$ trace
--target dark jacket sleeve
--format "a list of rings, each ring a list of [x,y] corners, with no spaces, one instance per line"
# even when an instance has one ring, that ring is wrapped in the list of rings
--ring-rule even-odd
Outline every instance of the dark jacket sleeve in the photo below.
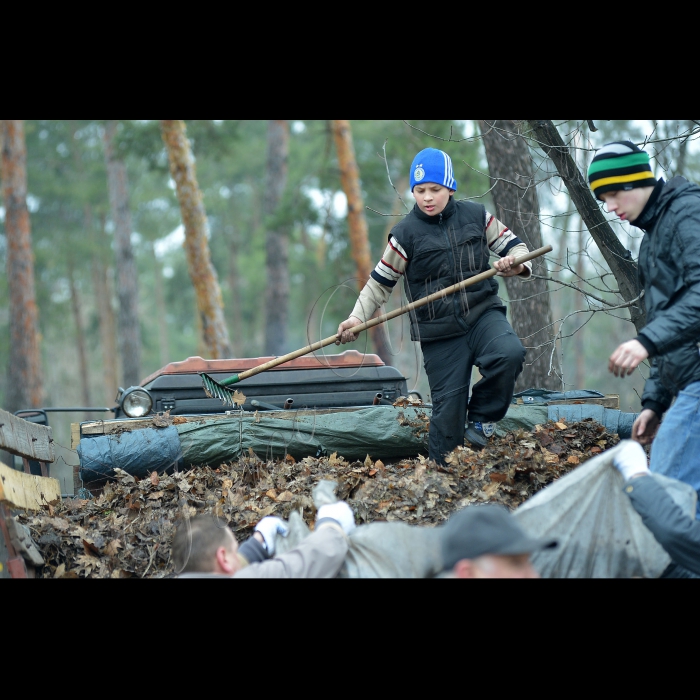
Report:
[[[651,531],[655,538],[669,555],[674,563],[700,575],[700,521],[686,515],[662,485],[651,476],[642,476],[628,482],[624,488],[634,507],[641,517],[645,526]]]

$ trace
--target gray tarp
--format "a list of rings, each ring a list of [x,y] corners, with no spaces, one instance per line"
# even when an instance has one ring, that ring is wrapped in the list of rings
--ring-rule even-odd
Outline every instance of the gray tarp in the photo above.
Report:
[[[670,558],[643,523],[623,489],[625,483],[613,463],[614,456],[625,444],[620,444],[595,457],[534,495],[515,510],[515,516],[527,532],[536,537],[556,538],[560,542],[557,548],[536,553],[531,559],[543,578],[658,578],[670,562]],[[694,489],[685,483],[653,473],[650,478],[659,480],[685,512],[694,519],[697,495]]]
[[[348,553],[337,578],[431,578],[442,571],[442,562],[439,529],[396,522],[378,522],[359,526],[350,533]],[[310,532],[298,512],[292,512],[288,522],[290,530],[287,537],[277,537],[276,554],[283,554],[298,545]],[[336,501],[335,492],[336,482],[324,479],[314,488],[312,495],[316,508]]]

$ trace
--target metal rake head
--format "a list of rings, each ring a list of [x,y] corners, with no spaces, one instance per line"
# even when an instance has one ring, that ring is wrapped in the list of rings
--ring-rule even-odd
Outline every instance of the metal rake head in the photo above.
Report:
[[[236,403],[234,400],[235,391],[218,382],[208,375],[204,373],[200,373],[200,375],[205,393],[210,398],[220,399],[225,405],[233,407]]]

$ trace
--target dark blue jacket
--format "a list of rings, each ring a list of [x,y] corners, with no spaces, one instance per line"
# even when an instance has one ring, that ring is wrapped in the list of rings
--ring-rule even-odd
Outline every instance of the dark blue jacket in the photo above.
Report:
[[[700,381],[700,354],[698,348],[700,337],[700,187],[681,177],[674,177],[667,183],[660,180],[643,212],[632,224],[646,231],[639,252],[639,276],[645,292],[647,323],[637,338],[650,353],[651,371],[642,396],[642,405],[655,411],[659,417],[669,408],[675,396],[690,383]]]
[[[643,476],[632,480],[625,485],[625,491],[629,497],[635,510],[639,513],[645,526],[651,531],[655,538],[671,558],[672,563],[661,576],[665,578],[700,578],[700,521],[686,514],[663,486],[651,476]]]

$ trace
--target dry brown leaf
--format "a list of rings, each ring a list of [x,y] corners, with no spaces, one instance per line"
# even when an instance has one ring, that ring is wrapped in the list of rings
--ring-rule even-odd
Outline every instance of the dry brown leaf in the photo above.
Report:
[[[383,470],[385,469],[385,465],[381,460],[377,460],[374,465],[374,468],[378,470]]]
[[[56,569],[55,573],[54,574],[54,578],[60,578],[64,576],[65,572],[65,564],[61,563]]]
[[[286,502],[290,502],[293,500],[294,496],[290,491],[285,491],[279,495],[276,500],[283,503]]]
[[[124,547],[118,539],[115,539],[110,542],[107,545],[104,549],[104,553],[108,556],[116,556],[120,548]]]
[[[500,489],[501,484],[498,482],[493,482],[485,486],[483,490],[487,498],[490,498],[494,496],[496,492]]]
[[[240,405],[244,404],[246,400],[246,396],[241,392],[238,390],[236,390],[232,398],[232,402],[240,406]]]
[[[152,471],[150,475],[150,482],[152,486],[156,487],[159,485],[159,481],[160,481],[158,473],[156,471]]]
[[[377,469],[373,469],[369,471],[369,476],[371,477],[378,473],[378,471]]]
[[[568,427],[565,423],[561,422],[556,422],[555,424],[558,429],[561,430],[566,430]]]
[[[159,492],[155,492],[148,495],[148,499],[151,500],[158,500],[162,499],[164,495],[164,491],[157,491]]]
[[[578,465],[580,462],[580,458],[574,455],[570,455],[567,459],[567,463],[575,465]]]
[[[82,541],[84,551],[86,555],[94,557],[100,557],[101,553],[97,547],[92,543],[86,540]]]
[[[264,494],[268,497],[273,500],[277,500],[277,493],[275,489],[270,489]]]
[[[369,454],[368,454],[365,459],[364,462],[364,466],[368,468],[372,467],[373,465],[373,461],[371,458]]]

